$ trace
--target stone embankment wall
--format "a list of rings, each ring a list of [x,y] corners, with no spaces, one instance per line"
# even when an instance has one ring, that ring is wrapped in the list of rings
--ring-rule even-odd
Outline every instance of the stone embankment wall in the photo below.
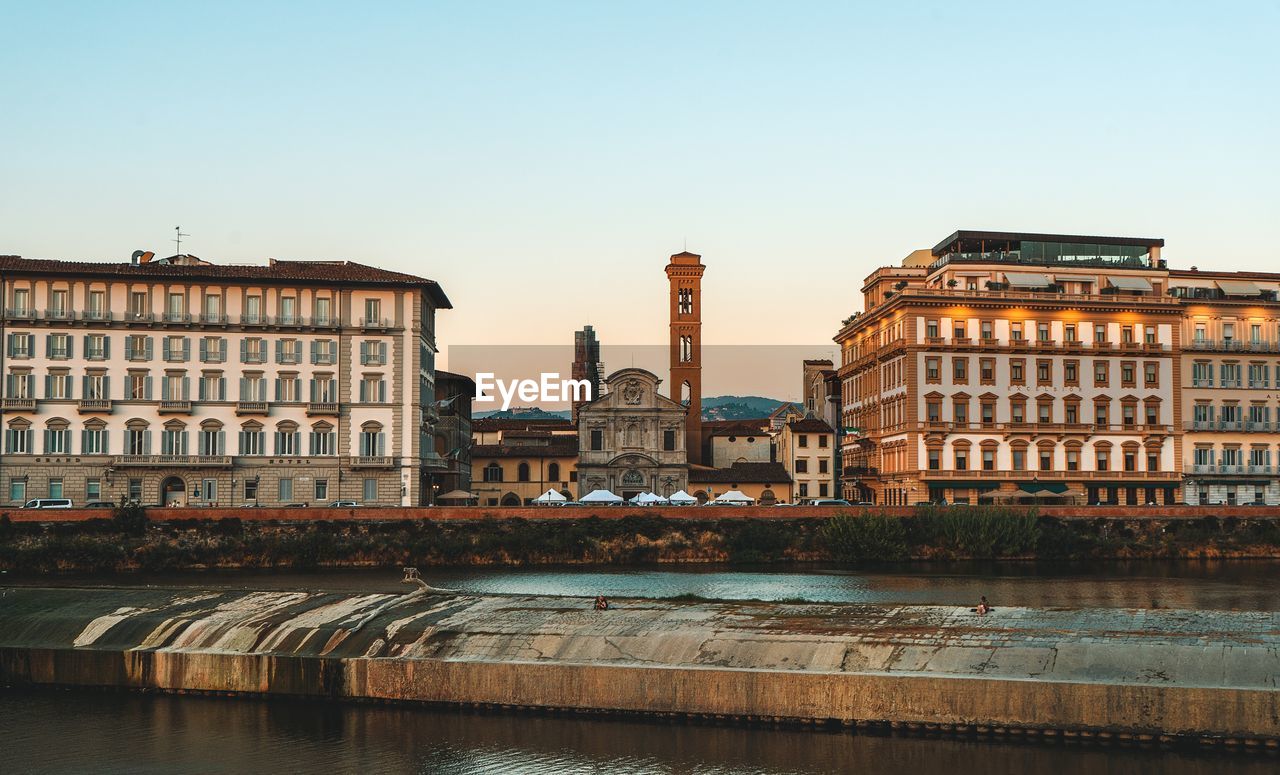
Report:
[[[1231,612],[1004,609],[982,618],[963,608],[912,606],[726,604],[623,600],[614,611],[591,611],[590,599],[453,595],[416,591],[407,595],[121,589],[25,589],[7,589],[0,611],[0,682],[11,685],[105,686],[164,691],[200,691],[590,711],[712,716],[761,721],[815,721],[844,724],[883,723],[1138,739],[1219,738],[1272,747],[1280,740],[1280,614]]]
[[[688,506],[639,507],[631,506],[593,507],[475,507],[330,508],[326,507],[292,508],[152,508],[145,510],[151,521],[195,520],[286,521],[465,521],[481,519],[578,520],[592,517],[614,519],[630,516],[665,517],[670,519],[715,521],[730,518],[786,520],[801,519],[825,519],[848,513],[907,517],[917,512],[914,506],[833,507],[795,506]],[[1037,515],[1062,519],[1113,519],[1130,520],[1153,519],[1280,519],[1280,506],[1179,506],[1034,506]],[[12,522],[74,522],[111,518],[111,509],[34,509],[0,508],[0,516],[7,516]]]

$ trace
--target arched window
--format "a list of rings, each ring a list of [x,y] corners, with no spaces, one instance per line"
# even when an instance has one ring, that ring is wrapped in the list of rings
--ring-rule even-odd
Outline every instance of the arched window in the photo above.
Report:
[[[495,461],[489,463],[484,469],[483,478],[485,482],[503,482],[503,468]]]
[[[131,456],[145,455],[150,454],[150,433],[148,424],[144,419],[130,419],[126,424],[124,454]]]
[[[517,479],[521,482],[530,482],[530,464],[526,461],[521,461],[518,466],[517,471]]]
[[[560,468],[559,463],[554,461],[548,464],[547,473],[547,479],[552,482],[560,480]]]
[[[384,437],[381,424],[372,421],[362,424],[361,429],[359,447],[359,456],[364,457],[380,457],[385,455],[385,448]]]
[[[9,422],[8,426],[5,431],[5,437],[4,452],[8,454],[36,454],[33,445],[33,434],[30,422],[24,418],[19,418]]]

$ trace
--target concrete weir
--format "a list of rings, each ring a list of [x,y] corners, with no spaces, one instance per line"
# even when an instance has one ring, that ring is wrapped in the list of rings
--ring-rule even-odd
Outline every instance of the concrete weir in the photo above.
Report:
[[[728,718],[750,721],[882,724],[926,729],[1128,740],[1187,738],[1275,748],[1280,741],[1280,614],[1265,612],[1000,608],[984,618],[957,607],[622,600],[614,610],[593,611],[589,600],[556,597],[443,595],[423,590],[404,595],[172,590],[129,588],[7,588],[0,599],[0,682],[6,685],[109,686],[144,690],[220,692]]]

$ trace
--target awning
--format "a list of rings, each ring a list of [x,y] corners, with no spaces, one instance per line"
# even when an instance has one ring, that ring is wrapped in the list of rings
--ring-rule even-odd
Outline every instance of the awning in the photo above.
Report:
[[[967,489],[984,490],[999,489],[1000,483],[987,480],[961,481],[951,481],[931,480],[927,485],[932,488],[950,488]],[[927,478],[927,471],[925,478]]]
[[[1005,276],[1006,280],[1010,286],[1021,288],[1042,288],[1051,286],[1054,282],[1047,274],[1031,273],[1005,272]]]
[[[1145,277],[1123,276],[1109,276],[1108,279],[1113,286],[1121,290],[1151,292],[1153,288],[1149,280]]]
[[[1255,283],[1248,281],[1239,281],[1217,280],[1216,284],[1222,290],[1224,294],[1232,296],[1257,296],[1261,295],[1262,291]]]
[[[1026,493],[1033,494],[1043,492],[1056,495],[1066,493],[1069,486],[1065,483],[1037,482],[1023,482],[1018,485],[1020,490]]]

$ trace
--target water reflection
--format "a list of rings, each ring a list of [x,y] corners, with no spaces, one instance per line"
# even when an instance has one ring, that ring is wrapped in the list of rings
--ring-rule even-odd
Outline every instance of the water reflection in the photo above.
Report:
[[[415,708],[73,692],[0,692],[0,743],[6,772],[188,773],[305,772],[534,773],[762,773],[905,772],[943,775],[1049,773],[1164,773],[1198,775],[1230,769],[1241,775],[1274,771],[1274,759],[1217,756],[1153,750],[1101,749],[959,740],[882,737],[836,733],[505,715],[478,715]]]
[[[800,599],[817,602],[858,602],[888,604],[972,605],[983,594],[996,604],[1038,607],[1075,607],[1172,608],[1222,610],[1280,610],[1280,587],[1274,583],[1280,563],[1243,561],[1232,563],[1145,562],[1084,565],[985,564],[916,565],[857,571],[819,566],[784,570],[697,566],[628,568],[423,568],[423,575],[434,585],[481,593],[629,597],[667,597],[693,595],[716,599]],[[314,573],[245,571],[99,577],[44,577],[10,582],[40,584],[144,584],[247,589],[313,589],[350,592],[403,591],[398,571],[390,570],[327,570]]]

